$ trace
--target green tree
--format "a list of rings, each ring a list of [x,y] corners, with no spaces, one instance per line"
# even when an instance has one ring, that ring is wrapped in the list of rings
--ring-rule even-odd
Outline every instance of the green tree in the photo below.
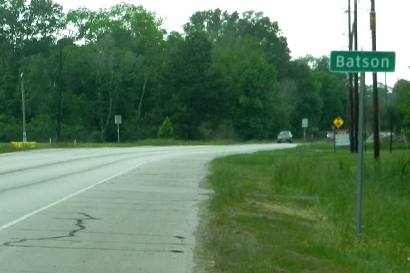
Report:
[[[210,70],[212,59],[212,45],[207,38],[202,32],[195,32],[188,35],[183,42],[178,43],[167,63],[167,67],[164,76],[165,81],[163,88],[168,89],[167,93],[171,96],[168,102],[169,107],[167,115],[169,115],[174,122],[175,134],[179,137],[189,139],[201,138],[199,130],[202,123],[210,120],[215,113],[213,109],[219,105],[220,101],[216,95],[217,90],[211,87],[215,82],[214,76]]]
[[[408,137],[410,137],[410,82],[405,80],[399,80],[395,85],[393,89],[394,101],[395,109],[399,115],[396,115],[397,119],[395,123],[397,127],[403,129]]]
[[[289,69],[289,51],[286,40],[282,35],[277,23],[272,21],[262,13],[246,12],[240,15],[236,12],[230,14],[217,9],[195,13],[184,27],[186,33],[203,33],[213,45],[213,62],[212,69],[222,76],[220,82],[223,87],[219,89],[219,95],[225,98],[223,122],[220,123],[232,128],[237,136],[247,139],[252,138],[270,138],[278,128],[287,126],[289,120],[285,103],[278,91],[278,79],[283,78]]]
[[[234,45],[238,39],[250,36],[254,37],[259,43],[268,62],[276,66],[278,78],[281,79],[287,75],[289,69],[290,51],[288,48],[286,39],[282,34],[277,22],[273,22],[261,12],[248,11],[240,15],[236,12],[230,14],[226,11],[222,12],[220,9],[197,12],[190,18],[190,22],[184,26],[185,32],[187,33],[200,31],[206,33],[210,41],[214,43],[217,47],[230,47]]]
[[[35,117],[42,107],[48,109],[44,105],[43,101],[36,101],[37,93],[36,89],[40,89],[38,85],[42,85],[44,101],[47,101],[50,82],[48,56],[54,44],[56,34],[64,27],[64,16],[61,6],[52,2],[51,0],[34,0],[29,2],[21,0],[0,0],[0,7],[0,43],[1,51],[0,53],[2,74],[1,72],[1,79],[0,94],[4,96],[4,100],[0,101],[0,106],[4,111],[5,114],[16,119],[20,119],[21,113],[20,81],[23,80],[27,90],[27,120],[30,124],[30,120]],[[43,67],[42,71],[34,66],[39,65]],[[32,78],[33,74],[37,74],[40,78]],[[46,110],[45,115],[48,114]]]
[[[98,126],[101,140],[112,139],[112,119],[115,112],[123,115],[126,129],[126,136],[135,138],[139,135],[131,132],[141,132],[140,128],[143,121],[144,111],[149,89],[155,86],[158,73],[157,69],[161,65],[162,47],[164,31],[160,27],[161,22],[151,13],[140,6],[121,4],[111,8],[94,12],[84,9],[72,11],[68,13],[68,21],[78,27],[76,36],[79,40],[83,39],[86,43],[85,47],[89,47],[95,50],[95,103],[95,122]]]
[[[268,63],[258,42],[252,37],[247,37],[240,40],[231,48],[224,48],[220,49],[215,52],[214,69],[219,70],[224,77],[227,88],[226,95],[227,101],[225,111],[229,112],[227,117],[232,119],[233,125],[236,135],[244,139],[260,138],[271,138],[274,132],[284,125],[284,115],[282,102],[279,94],[276,70],[274,66]]]

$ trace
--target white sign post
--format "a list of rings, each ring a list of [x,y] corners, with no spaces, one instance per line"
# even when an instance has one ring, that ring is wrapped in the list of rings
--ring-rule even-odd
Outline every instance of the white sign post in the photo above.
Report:
[[[304,130],[304,140],[306,143],[306,128],[308,128],[308,120],[307,118],[303,118],[302,121],[302,127]]]
[[[117,141],[119,144],[120,140],[120,132],[119,125],[122,124],[122,116],[120,115],[115,115],[114,119],[115,123],[117,126]]]

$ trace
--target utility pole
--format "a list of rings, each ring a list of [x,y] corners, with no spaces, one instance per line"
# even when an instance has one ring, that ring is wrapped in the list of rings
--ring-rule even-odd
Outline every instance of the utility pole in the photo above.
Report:
[[[353,144],[354,142],[354,152],[358,152],[358,135],[359,105],[359,77],[358,73],[354,73],[353,77],[354,79],[354,105],[353,114],[354,118],[352,119],[356,122],[354,122],[354,136],[353,134],[354,139]],[[354,47],[354,51],[358,51],[358,19],[357,4],[357,0],[354,0],[354,20],[353,27]]]
[[[354,139],[355,131],[354,107],[355,101],[354,103],[353,84],[353,74],[349,72],[348,77],[348,82],[349,104],[349,134],[350,146],[350,150],[352,153],[355,152],[355,146]],[[351,0],[348,0],[348,41],[349,39],[348,47],[349,51],[352,51],[353,45],[352,29],[351,20]]]
[[[56,142],[60,142],[61,130],[61,124],[63,113],[63,75],[63,56],[64,46],[63,42],[62,42],[59,48],[58,61],[58,70],[57,79],[58,83],[57,96],[57,110],[56,131]]]
[[[380,149],[379,126],[379,107],[378,90],[377,77],[377,73],[372,73],[373,79],[373,126],[374,148],[374,158],[379,160],[380,153]],[[375,4],[375,0],[371,0],[370,22],[370,26],[372,39],[372,51],[376,51],[376,19]]]
[[[22,106],[22,116],[23,130],[22,135],[23,133],[22,140],[23,142],[27,142],[26,124],[26,118],[25,101],[25,95],[24,78],[24,72],[21,72],[20,76],[21,80],[21,88]]]

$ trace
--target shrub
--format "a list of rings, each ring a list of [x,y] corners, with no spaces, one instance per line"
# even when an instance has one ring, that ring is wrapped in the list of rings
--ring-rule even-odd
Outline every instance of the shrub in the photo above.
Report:
[[[169,117],[166,117],[162,123],[158,130],[157,136],[160,138],[174,138],[174,130],[173,125]]]

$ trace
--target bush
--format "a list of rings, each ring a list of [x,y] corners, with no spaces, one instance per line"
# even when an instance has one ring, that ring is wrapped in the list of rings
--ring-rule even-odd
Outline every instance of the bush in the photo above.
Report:
[[[28,139],[40,142],[48,142],[50,138],[54,136],[55,132],[55,127],[53,122],[49,115],[44,115],[40,114],[33,117],[29,123],[28,123],[27,127],[28,135]]]
[[[12,118],[5,116],[7,115],[0,115],[0,141],[5,142],[20,140],[22,136],[22,132],[21,121],[15,118],[10,117]]]
[[[158,130],[157,136],[160,138],[174,138],[174,130],[173,125],[169,117],[166,117],[162,123]]]

